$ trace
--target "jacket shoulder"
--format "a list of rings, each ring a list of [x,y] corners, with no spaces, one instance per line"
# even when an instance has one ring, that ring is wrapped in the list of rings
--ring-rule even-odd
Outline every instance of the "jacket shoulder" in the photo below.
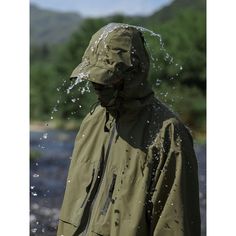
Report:
[[[157,134],[156,138],[153,143],[152,147],[162,145],[163,143],[170,142],[182,142],[191,146],[193,146],[193,141],[190,129],[185,126],[179,119],[175,117],[172,117],[163,121],[162,126],[160,130]]]

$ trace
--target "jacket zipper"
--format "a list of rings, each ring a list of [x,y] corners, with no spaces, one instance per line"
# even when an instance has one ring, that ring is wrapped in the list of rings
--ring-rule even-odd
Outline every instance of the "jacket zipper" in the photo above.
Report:
[[[104,215],[105,215],[108,209],[109,205],[112,200],[112,195],[114,190],[116,179],[116,174],[113,174],[112,181],[111,185],[110,185],[106,200],[104,205],[101,211],[101,214]]]
[[[105,156],[104,163],[104,167],[100,177],[100,181],[98,187],[98,188],[92,201],[91,205],[89,209],[89,214],[85,230],[79,235],[84,236],[86,236],[90,222],[92,210],[100,188],[104,175],[106,169],[106,165],[110,150],[111,146],[114,136],[116,127],[115,127],[116,125],[114,124],[111,134],[108,144],[108,146]]]

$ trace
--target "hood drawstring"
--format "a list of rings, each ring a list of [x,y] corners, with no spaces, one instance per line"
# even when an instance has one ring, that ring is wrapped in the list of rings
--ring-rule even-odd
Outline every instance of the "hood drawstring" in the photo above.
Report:
[[[104,128],[104,132],[109,132],[109,130],[107,126],[107,123],[109,119],[109,113],[107,110],[105,116],[106,114],[106,118]]]
[[[90,106],[90,115],[92,115],[99,104],[101,102],[98,101],[96,102]]]
[[[116,120],[116,122],[119,117],[119,113],[118,112],[115,118],[114,116],[110,124],[110,126],[108,129],[107,125],[108,120],[109,122],[109,117],[110,115],[108,111],[107,110],[105,116],[106,114],[106,118],[104,128],[104,132],[109,132],[111,130],[112,126],[112,125],[115,119]]]

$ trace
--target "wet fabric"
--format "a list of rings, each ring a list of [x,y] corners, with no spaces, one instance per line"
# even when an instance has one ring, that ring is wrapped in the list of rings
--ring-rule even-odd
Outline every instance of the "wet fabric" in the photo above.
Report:
[[[159,236],[200,236],[200,216],[199,205],[198,168],[191,135],[189,131],[176,116],[163,104],[156,98],[148,83],[147,78],[149,67],[149,59],[146,51],[141,33],[133,27],[124,27],[120,24],[112,24],[114,30],[110,30],[105,40],[99,40],[104,33],[104,27],[93,36],[92,41],[100,41],[92,47],[98,53],[102,48],[101,43],[115,48],[120,54],[114,53],[113,63],[101,65],[104,70],[116,71],[116,68],[111,69],[111,65],[116,66],[122,58],[124,67],[120,67],[125,74],[119,73],[105,78],[105,74],[89,77],[93,82],[104,84],[111,84],[121,78],[124,84],[117,97],[120,102],[110,111],[107,107],[98,106],[92,114],[88,114],[83,121],[76,138],[71,162],[69,170],[64,198],[60,213],[57,235],[72,236],[82,235],[91,236],[99,235],[106,236],[148,236],[152,235]],[[132,70],[127,67],[128,63],[127,58],[133,61],[137,60],[136,65]],[[127,51],[123,51],[123,44],[115,44],[122,40],[127,42]],[[103,131],[105,122],[108,128],[108,132]],[[131,42],[140,42],[140,48],[136,44]],[[89,54],[87,48],[85,55]],[[135,49],[135,54],[131,52]],[[91,57],[87,57],[88,62]]]

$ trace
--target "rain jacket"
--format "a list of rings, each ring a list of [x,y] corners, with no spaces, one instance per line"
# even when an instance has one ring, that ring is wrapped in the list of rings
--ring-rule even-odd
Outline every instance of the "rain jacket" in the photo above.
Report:
[[[110,110],[99,105],[92,114],[88,114],[83,121],[76,139],[68,175],[66,189],[60,215],[57,236],[73,236],[79,235],[94,236],[98,235],[107,236],[200,236],[199,194],[197,161],[193,148],[192,138],[188,130],[174,114],[156,98],[147,81],[149,66],[149,58],[145,48],[142,33],[134,27],[114,23],[107,26],[98,31],[92,38],[81,63],[73,72],[71,76],[78,78],[81,74],[87,79],[102,84],[112,84],[116,79],[122,77],[124,81],[124,88],[115,96],[118,101]]]

